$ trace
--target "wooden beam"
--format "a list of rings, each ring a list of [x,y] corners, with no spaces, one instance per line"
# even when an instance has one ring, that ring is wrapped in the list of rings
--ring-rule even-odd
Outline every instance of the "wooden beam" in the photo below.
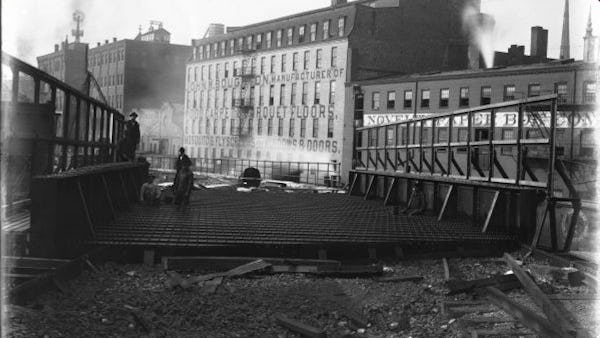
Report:
[[[508,314],[520,321],[525,326],[535,331],[543,337],[552,338],[562,338],[564,337],[563,333],[546,319],[522,305],[514,301],[497,289],[493,287],[485,287],[486,294],[486,298],[502,309]]]
[[[77,180],[77,188],[79,193],[80,201],[81,202],[86,221],[87,224],[92,238],[95,238],[95,230],[94,225],[91,218],[86,200],[81,185],[79,177]]]
[[[446,281],[450,280],[450,273],[448,261],[445,257],[443,258],[442,259],[443,266],[444,272],[444,280]]]
[[[116,220],[116,214],[114,205],[112,199],[110,195],[110,191],[104,175],[102,174],[100,177],[104,188],[105,194],[106,199],[107,199],[113,220]]]
[[[370,179],[366,190],[364,196],[364,200],[368,200],[370,195],[371,191],[372,190],[377,177],[376,175],[372,175]]]
[[[348,194],[349,196],[353,195],[354,191],[355,190],[357,181],[358,181],[359,175],[358,173],[351,173],[352,176]]]
[[[519,280],[524,288],[536,305],[540,307],[550,322],[558,328],[560,332],[567,334],[575,333],[575,329],[571,323],[567,321],[565,317],[555,305],[542,291],[535,282],[519,265],[512,256],[505,252],[504,259],[507,264],[512,270]]]
[[[444,201],[439,213],[437,220],[439,222],[441,221],[444,215],[446,209],[448,205],[449,201],[454,189],[454,185],[450,185],[445,197]]]
[[[536,248],[539,242],[540,237],[543,229],[547,214],[548,214],[548,205],[547,205],[542,219],[540,223],[536,226],[536,230],[532,239],[531,246],[531,248]]]
[[[489,209],[488,212],[486,219],[483,226],[482,233],[486,232],[492,217],[494,210],[500,194],[500,191],[495,191],[493,199]]]
[[[393,177],[389,188],[388,189],[384,202],[384,204],[385,206],[390,205],[390,201],[392,200],[393,193],[396,191],[395,187],[396,189],[398,179],[397,177]]]
[[[570,219],[569,226],[566,239],[563,247],[563,251],[568,252],[569,252],[572,244],[572,242],[577,224],[578,219],[581,208],[581,202],[578,200],[572,202],[573,206],[573,212]]]

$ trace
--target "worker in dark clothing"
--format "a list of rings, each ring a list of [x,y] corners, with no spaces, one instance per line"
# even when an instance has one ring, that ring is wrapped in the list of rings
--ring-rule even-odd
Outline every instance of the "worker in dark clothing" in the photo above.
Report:
[[[182,146],[180,149],[179,147],[179,155],[176,162],[175,167],[176,172],[175,173],[175,177],[174,182],[176,182],[180,170],[183,168],[184,164],[186,164],[191,167],[191,159],[185,154],[185,150]]]
[[[129,115],[131,119],[127,121],[125,125],[125,140],[123,146],[125,147],[127,155],[126,156],[131,160],[135,160],[135,151],[140,141],[140,129],[139,124],[136,120],[139,114],[133,112]]]
[[[174,185],[175,199],[175,203],[177,206],[177,210],[181,210],[187,205],[189,204],[189,200],[193,185],[194,178],[193,173],[190,168],[190,163],[184,162],[181,169],[176,177]]]

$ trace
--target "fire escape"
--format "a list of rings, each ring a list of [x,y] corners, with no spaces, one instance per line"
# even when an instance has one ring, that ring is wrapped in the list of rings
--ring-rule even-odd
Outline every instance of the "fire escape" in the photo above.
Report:
[[[234,95],[232,97],[232,107],[238,110],[239,123],[234,130],[233,135],[239,136],[242,141],[252,137],[252,128],[248,125],[251,121],[252,117],[252,112],[254,108],[254,93],[252,89],[253,88],[254,80],[257,74],[256,69],[256,59],[254,56],[257,50],[255,45],[249,46],[245,45],[236,51],[242,56],[241,67],[233,70],[234,74],[234,77],[239,77],[241,80],[241,87],[239,91],[234,91]]]

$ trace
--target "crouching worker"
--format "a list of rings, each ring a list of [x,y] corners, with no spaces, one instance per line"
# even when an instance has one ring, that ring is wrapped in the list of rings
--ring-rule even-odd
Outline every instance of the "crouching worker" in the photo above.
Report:
[[[149,175],[146,183],[142,185],[140,193],[140,201],[146,205],[154,206],[158,206],[160,204],[161,192],[160,187],[156,184],[154,175]]]
[[[174,186],[175,200],[175,204],[178,205],[177,209],[181,210],[184,206],[189,204],[189,200],[193,185],[194,178],[189,163],[183,163],[182,167],[177,176],[175,180]]]

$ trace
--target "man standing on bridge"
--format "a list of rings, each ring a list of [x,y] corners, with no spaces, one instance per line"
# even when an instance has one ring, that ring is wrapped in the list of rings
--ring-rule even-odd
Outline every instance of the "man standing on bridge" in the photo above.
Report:
[[[140,139],[140,131],[139,124],[136,120],[138,113],[133,112],[129,115],[131,119],[127,121],[125,125],[125,142],[124,140],[125,151],[129,160],[135,160],[135,151],[139,143]]]
[[[193,173],[190,168],[190,162],[183,162],[182,167],[179,171],[176,177],[174,185],[175,199],[174,203],[177,205],[177,210],[180,210],[189,204],[189,200],[193,185],[194,178]]]

